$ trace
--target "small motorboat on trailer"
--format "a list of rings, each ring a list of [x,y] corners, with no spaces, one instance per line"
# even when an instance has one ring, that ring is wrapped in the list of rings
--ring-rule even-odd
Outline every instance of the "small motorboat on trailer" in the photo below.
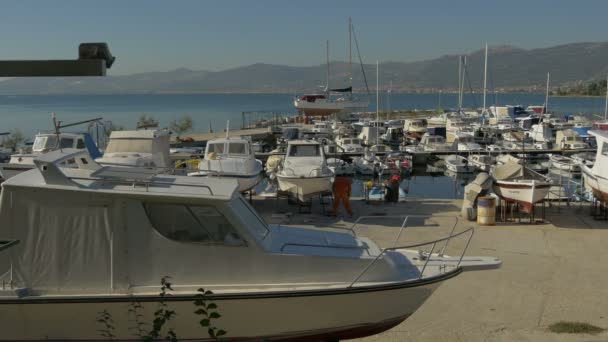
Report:
[[[331,191],[331,184],[334,174],[328,167],[325,158],[323,149],[321,144],[315,141],[301,140],[289,141],[284,160],[279,166],[279,170],[276,174],[280,190],[301,201],[305,201],[316,195]]]
[[[182,340],[212,340],[201,327],[193,306],[201,287],[213,291],[205,296],[222,314],[213,323],[227,332],[223,338],[231,340],[335,340],[367,336],[390,329],[409,317],[427,300],[443,281],[455,277],[463,271],[498,268],[502,261],[491,257],[464,257],[474,231],[470,228],[433,241],[407,246],[380,247],[370,239],[357,235],[355,230],[335,231],[268,225],[239,193],[235,179],[212,179],[153,174],[151,169],[100,166],[85,152],[66,148],[35,159],[36,168],[3,182],[0,198],[0,265],[5,286],[0,292],[0,306],[2,310],[2,339],[16,341],[57,340],[68,341],[99,340],[98,314],[102,311],[111,314],[116,325],[114,333],[116,340],[133,339],[133,331],[120,324],[129,321],[128,303],[137,302],[142,319],[151,321],[161,301],[177,314],[170,322]],[[168,274],[172,276],[173,290],[170,296],[161,296],[157,290],[157,283]],[[448,245],[458,253],[451,257],[442,252]],[[458,238],[464,240],[460,247],[448,242]],[[73,161],[73,167],[61,166]]]
[[[248,191],[255,187],[263,178],[263,169],[262,162],[256,159],[250,141],[240,138],[228,138],[211,140],[207,144],[205,152],[205,158],[198,165],[198,171],[189,173],[188,176],[199,176],[229,178],[233,178],[237,180],[239,185],[239,191],[244,192]]]

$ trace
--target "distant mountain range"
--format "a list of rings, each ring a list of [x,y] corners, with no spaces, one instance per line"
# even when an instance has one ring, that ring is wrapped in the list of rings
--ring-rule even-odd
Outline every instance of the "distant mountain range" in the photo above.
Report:
[[[299,67],[259,63],[217,72],[191,70],[182,68],[166,72],[152,72],[121,76],[110,76],[102,78],[17,78],[0,81],[0,94],[12,95],[43,94],[191,93],[296,93],[320,90],[325,83],[325,65]],[[551,87],[570,86],[597,79],[604,79],[608,73],[608,42],[594,43],[574,43],[545,48],[525,49],[509,46],[492,47],[489,51],[488,88],[502,91],[544,91],[547,71],[551,73]],[[394,91],[451,91],[458,87],[458,55],[446,55],[435,59],[413,62],[385,62],[380,65],[380,86],[385,89],[392,80]],[[470,53],[467,58],[468,81],[466,87],[478,91],[481,87],[483,76],[483,49]],[[348,85],[349,67],[345,62],[335,61],[330,64],[331,74],[330,87],[343,87]],[[356,91],[366,91],[359,63],[353,65],[353,85]],[[375,86],[375,66],[367,63],[364,67],[370,90]]]

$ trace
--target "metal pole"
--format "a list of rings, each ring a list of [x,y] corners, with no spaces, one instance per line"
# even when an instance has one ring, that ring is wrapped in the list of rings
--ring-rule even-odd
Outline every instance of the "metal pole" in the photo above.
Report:
[[[349,85],[351,89],[350,96],[352,98],[352,48],[352,20],[350,16],[348,21],[349,27]]]
[[[487,71],[488,51],[488,46],[486,42],[485,49],[485,53],[484,72],[484,78],[483,97],[483,112],[485,112],[486,108],[486,102],[487,82]]]
[[[549,91],[550,73],[547,73],[546,88],[545,105],[545,107],[542,114],[546,114],[548,111]]]

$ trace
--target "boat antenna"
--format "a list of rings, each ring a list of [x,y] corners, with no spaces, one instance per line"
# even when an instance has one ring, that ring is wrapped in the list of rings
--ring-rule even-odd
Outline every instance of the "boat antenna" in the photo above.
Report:
[[[545,104],[543,110],[541,114],[543,115],[547,113],[548,112],[549,94],[550,72],[547,73],[546,85]]]
[[[230,124],[230,120],[227,120],[226,131],[226,139],[229,139],[229,134]]]
[[[486,103],[487,83],[487,71],[488,51],[488,45],[486,42],[485,49],[485,53],[484,72],[484,76],[483,95],[483,109],[482,113],[485,112],[486,112]]]
[[[57,120],[55,112],[52,112],[51,115],[52,120],[56,137],[56,144],[55,148],[59,148],[61,152],[62,150],[60,142],[59,144],[60,136],[60,127],[61,121],[57,121]]]

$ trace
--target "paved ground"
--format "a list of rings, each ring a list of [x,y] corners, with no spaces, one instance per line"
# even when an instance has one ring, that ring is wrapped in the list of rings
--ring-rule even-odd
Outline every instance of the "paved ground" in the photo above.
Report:
[[[608,333],[593,335],[575,335],[555,334],[547,331],[547,326],[561,320],[586,322],[608,329],[608,222],[593,219],[589,214],[589,208],[576,205],[571,207],[548,208],[545,224],[500,223],[495,226],[478,226],[474,223],[460,222],[458,230],[470,225],[475,226],[475,233],[467,254],[498,256],[504,261],[501,269],[481,272],[467,272],[444,283],[418,311],[402,324],[385,333],[367,338],[361,341],[608,341]],[[286,204],[285,200],[257,199],[254,204],[270,222],[324,227],[329,224],[348,226],[354,219],[330,218],[320,214],[320,205],[313,206],[313,214],[297,214],[297,208]],[[388,215],[424,214],[443,215],[458,215],[460,201],[444,200],[408,200],[397,205],[368,205],[361,201],[354,201],[355,212],[359,215],[379,214]],[[382,245],[391,244],[397,229],[360,228]],[[420,238],[430,233],[430,228],[407,230],[400,242],[407,238]],[[439,224],[435,233],[450,232],[446,221]],[[279,213],[293,213],[293,215],[283,215]]]

